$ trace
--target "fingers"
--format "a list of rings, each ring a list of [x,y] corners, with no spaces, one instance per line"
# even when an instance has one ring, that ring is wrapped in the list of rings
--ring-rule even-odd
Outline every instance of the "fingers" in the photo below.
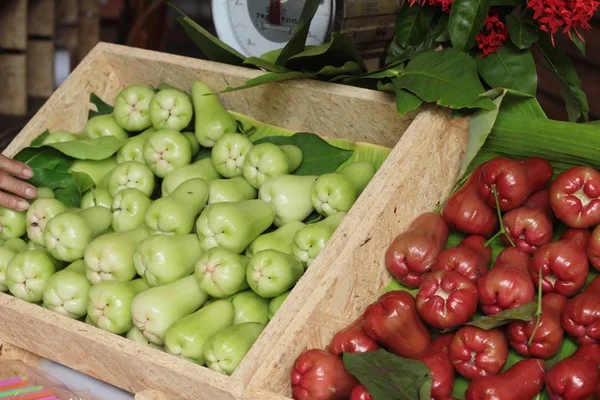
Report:
[[[29,203],[25,200],[16,196],[6,193],[0,191],[0,206],[10,209],[18,211],[26,211],[29,207]]]
[[[20,162],[11,159],[5,156],[0,154],[0,170],[9,173],[7,174],[13,175],[22,179],[28,179],[33,176],[33,172],[30,167]]]
[[[9,175],[1,174],[0,177],[0,190],[2,190],[16,195],[22,198],[28,198],[30,199],[35,197],[37,191],[35,187],[23,181]]]

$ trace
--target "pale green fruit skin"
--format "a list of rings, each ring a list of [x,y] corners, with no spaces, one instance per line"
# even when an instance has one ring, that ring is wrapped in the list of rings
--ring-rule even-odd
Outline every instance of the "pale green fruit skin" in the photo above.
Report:
[[[44,246],[38,244],[31,240],[27,242],[27,249],[30,250],[46,250]]]
[[[191,146],[189,140],[179,132],[171,130],[160,130],[151,134],[146,141],[143,148],[143,156],[146,164],[157,177],[164,178],[170,172],[176,169],[190,164],[192,156]]]
[[[104,330],[117,334],[123,334],[130,330],[133,326],[131,310],[131,304],[136,295],[148,289],[147,283],[142,279],[126,282],[107,281],[93,285],[89,292],[89,300],[87,304],[87,313],[94,325]]]
[[[261,200],[247,200],[242,202],[232,203],[218,203],[207,206],[200,215],[196,223],[197,232],[203,251],[216,247],[222,247],[227,248],[237,253],[241,253],[246,247],[272,224],[275,216],[274,208],[269,204]]]
[[[172,193],[153,202],[150,206],[145,216],[145,226],[154,234],[182,235],[192,232],[195,220],[206,204],[209,189],[208,184],[204,179],[196,178],[184,182],[180,185]]]
[[[284,145],[280,146],[270,143],[261,143],[253,146],[251,150],[246,155],[242,169],[242,173],[245,179],[253,186],[258,189],[261,187],[265,180],[272,177],[289,174],[296,170],[301,163],[303,157],[302,152],[298,147],[290,145]]]
[[[20,238],[10,238],[12,239],[7,239],[3,244],[2,246],[7,247],[16,251],[19,252],[27,250],[29,247],[27,242]]]
[[[153,173],[149,167],[144,164],[132,161],[120,163],[111,173],[108,180],[108,186],[111,196],[115,197],[118,192],[127,188],[135,188],[141,191],[149,197],[152,195],[155,187],[155,178]]]
[[[356,189],[359,194],[363,191],[376,173],[376,169],[371,162],[363,161],[359,161],[351,164],[340,170],[339,173],[340,173],[350,179],[353,185]]]
[[[260,188],[258,195],[260,199],[273,205],[276,212],[276,216],[274,221],[275,225],[279,227],[287,223],[294,221],[301,221],[307,218],[314,210],[311,198],[311,193],[313,186],[317,180],[318,176],[308,176],[283,175],[275,177],[268,178]]]
[[[74,134],[70,132],[66,131],[58,130],[60,131],[55,131],[50,133],[44,140],[41,144],[46,144],[61,143],[76,140],[78,139],[77,135]]]
[[[128,138],[128,134],[117,122],[113,114],[109,114],[105,115],[98,115],[88,120],[83,133],[89,138],[93,139],[108,136],[113,136],[119,139],[124,140]]]
[[[205,362],[207,367],[217,372],[228,375],[232,374],[258,338],[264,329],[265,325],[257,323],[244,323],[226,328],[211,337],[205,344],[204,356]]]
[[[327,217],[339,212],[348,212],[358,198],[359,193],[350,180],[345,176],[339,173],[332,173],[321,175],[316,182],[312,190],[311,199],[313,205],[318,213]]]
[[[131,132],[137,132],[145,130],[151,126],[149,111],[151,101],[156,93],[149,87],[141,85],[132,85],[119,92],[114,101],[114,116],[117,123],[124,129]]]
[[[208,339],[222,330],[232,325],[234,317],[234,308],[231,302],[224,300],[217,300],[199,310],[192,314],[186,316],[176,322],[170,327],[165,336],[165,349],[168,353],[181,356],[202,365],[204,364],[204,346]]]
[[[141,163],[145,163],[143,155],[143,151],[144,145],[149,136],[156,131],[154,128],[150,128],[139,134],[128,139],[124,145],[119,149],[116,155],[116,160],[118,164],[129,161],[135,161]]]
[[[135,188],[128,188],[118,192],[113,200],[111,207],[112,218],[111,227],[116,232],[122,232],[135,229],[144,225],[144,218],[146,213],[152,202],[150,198],[146,194]]]
[[[132,280],[136,274],[133,258],[137,247],[149,234],[145,228],[141,227],[129,231],[109,233],[100,236],[94,239],[86,248],[84,254],[84,259],[87,267],[86,272],[87,279],[93,284],[98,284],[103,281],[115,281],[126,282]]]
[[[56,197],[53,190],[48,187],[37,187],[37,191],[36,196],[34,199],[34,201],[39,199],[46,198],[54,199]]]
[[[214,298],[225,298],[248,288],[245,274],[248,258],[225,248],[216,247],[208,250],[200,257],[195,266],[195,275],[201,288],[210,296]]]
[[[317,257],[324,249],[328,241],[334,233],[337,228],[342,221],[346,214],[345,212],[338,212],[318,222],[307,225],[296,233],[292,248],[293,254],[308,268]]]
[[[85,249],[96,237],[105,232],[110,228],[111,218],[111,211],[105,208],[99,206],[76,212],[67,212],[57,215],[49,220],[44,231],[44,242],[45,246],[51,255],[58,260],[70,262],[83,258]]]
[[[195,134],[198,141],[203,147],[213,147],[217,140],[221,138],[226,133],[234,133],[238,130],[236,121],[223,106],[217,95],[202,81],[197,81],[192,84],[192,95],[195,119]]]
[[[242,176],[229,179],[216,179],[209,182],[209,191],[208,204],[213,204],[223,202],[238,202],[246,200],[256,199],[258,192],[255,188],[248,183]]]
[[[81,208],[85,209],[97,206],[106,207],[104,208],[110,209],[113,201],[113,198],[110,193],[108,189],[104,188],[94,188],[89,191],[82,197],[81,204]]]
[[[161,190],[162,196],[166,196],[171,193],[183,182],[192,179],[201,178],[209,182],[213,180],[221,178],[221,176],[215,170],[211,159],[203,159],[192,164],[175,169],[166,175],[162,182]]]
[[[304,272],[304,268],[301,262],[293,256],[274,250],[264,250],[254,254],[250,260],[246,270],[246,278],[251,289],[260,296],[264,298],[272,298],[280,295],[293,287],[302,276]]]
[[[26,232],[27,228],[26,219],[26,211],[16,211],[0,206],[0,239],[6,240],[12,238],[17,238],[23,236]]]
[[[35,304],[43,299],[43,291],[48,284],[51,277],[56,271],[55,265],[51,259],[45,252],[38,250],[29,250],[18,253],[10,262],[6,271],[6,285],[11,293],[16,297]]]
[[[194,133],[192,132],[182,132],[183,136],[189,141],[191,150],[192,158],[196,156],[199,153],[200,149],[200,145],[197,141]]]
[[[292,246],[294,242],[294,237],[296,233],[306,225],[300,221],[292,221],[281,226],[274,231],[258,236],[248,247],[245,252],[247,256],[251,256],[260,251],[270,249],[279,251],[286,254],[293,255]]]
[[[77,260],[68,267],[56,273],[49,279],[48,283],[43,292],[43,304],[48,309],[74,319],[78,319],[86,315],[87,309],[88,294],[92,284],[85,278],[85,264],[83,260]]]
[[[8,266],[14,257],[20,252],[7,246],[3,245],[4,246],[0,246],[0,292],[8,292],[8,286],[6,286],[6,271]]]
[[[151,287],[165,285],[176,281],[193,273],[195,264],[201,256],[200,244],[195,234],[173,236],[169,235],[159,235],[149,236],[139,243],[133,255],[133,262],[137,273],[145,279]]]
[[[66,206],[58,200],[54,199],[38,199],[32,203],[26,214],[27,235],[29,239],[37,245],[44,246],[44,239],[43,234],[48,221],[57,215],[66,212],[67,210]]]
[[[271,300],[268,308],[269,320],[272,320],[276,313],[282,305],[287,298],[291,292],[292,291],[288,291],[272,299]]]
[[[200,288],[195,277],[191,275],[172,283],[148,289],[136,296],[131,304],[131,308],[134,324],[150,342],[159,345],[163,345],[165,333],[174,322],[198,310],[208,297]]]
[[[151,125],[156,129],[167,129],[180,131],[188,126],[192,119],[193,113],[193,109],[192,104],[188,96],[184,93],[176,89],[165,89],[158,92],[151,100],[149,109]]]
[[[128,339],[132,341],[140,344],[149,346],[155,349],[162,351],[164,351],[163,347],[152,343],[148,341],[139,329],[138,329],[134,326],[127,332],[126,337]]]
[[[251,290],[246,291],[235,294],[230,300],[234,306],[235,314],[233,324],[236,325],[244,323],[252,322],[264,324],[267,324],[269,319],[269,301],[261,297]]]
[[[70,168],[69,171],[74,172],[81,172],[87,174],[97,186],[102,185],[117,165],[116,157],[110,157],[104,160],[76,160]]]
[[[242,176],[242,169],[246,155],[254,145],[245,135],[234,133],[225,133],[214,145],[211,152],[211,157],[216,171],[225,178],[232,178]]]

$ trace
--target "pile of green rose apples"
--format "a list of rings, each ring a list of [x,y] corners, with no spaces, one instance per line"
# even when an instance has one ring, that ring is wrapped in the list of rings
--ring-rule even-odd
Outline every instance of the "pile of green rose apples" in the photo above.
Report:
[[[102,329],[185,358],[227,375],[233,372],[302,275],[320,253],[348,211],[375,173],[375,167],[369,162],[353,162],[338,172],[319,175],[293,175],[305,156],[298,146],[251,142],[246,135],[238,132],[237,122],[205,83],[194,81],[191,96],[170,86],[158,91],[143,85],[128,86],[114,98],[114,112],[91,117],[81,135],[63,131],[46,133],[43,144],[111,136],[125,141],[114,157],[94,162],[94,168],[86,169],[84,160],[78,166],[97,184],[84,194],[77,209],[60,201],[52,190],[42,188],[26,213],[2,209],[0,215],[2,245],[0,249],[0,290],[71,318],[83,320]],[[181,133],[193,120],[194,132]],[[208,157],[196,157],[203,148]]]

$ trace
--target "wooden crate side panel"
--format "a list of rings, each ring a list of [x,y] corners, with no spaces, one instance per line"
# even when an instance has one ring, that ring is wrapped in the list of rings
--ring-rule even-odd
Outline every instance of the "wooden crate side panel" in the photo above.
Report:
[[[27,46],[27,0],[4,0],[0,2],[0,48],[16,50],[25,50]]]
[[[28,41],[27,74],[27,95],[33,97],[48,97],[54,92],[54,44],[53,40],[48,40],[36,39]]]
[[[423,212],[431,210],[448,195],[458,176],[459,169],[466,150],[468,132],[465,120],[450,120],[447,111],[436,110],[421,113],[405,134],[380,171],[368,195],[380,198],[370,209],[370,218],[364,220],[356,234],[337,238],[342,243],[330,243],[342,251],[327,253],[321,262],[330,266],[327,273],[318,279],[307,279],[298,284],[304,287],[315,286],[310,298],[301,299],[291,294],[289,304],[284,304],[279,313],[278,327],[283,331],[276,342],[270,342],[270,353],[262,356],[260,364],[256,365],[249,387],[266,390],[282,395],[290,396],[289,371],[297,356],[307,348],[324,348],[338,330],[346,326],[362,313],[367,305],[376,300],[382,289],[391,279],[383,263],[384,252],[394,237],[405,229],[416,216]],[[364,206],[357,202],[356,207]],[[344,229],[343,222],[339,229]]]
[[[26,74],[27,58],[25,54],[0,54],[0,71],[3,71],[0,75],[0,87],[2,91],[2,95],[0,98],[0,114],[13,115],[19,116],[26,115],[27,111],[27,80]]]
[[[149,389],[160,391],[172,398],[196,400],[231,399],[240,398],[243,388],[231,378],[194,364],[188,361],[133,342],[127,339],[101,330],[83,323],[46,310],[36,305],[30,304],[4,294],[0,294],[0,336],[3,340],[40,356],[54,361],[133,393]]]
[[[393,147],[418,113],[412,113],[403,117],[398,116],[395,104],[391,95],[374,91],[340,85],[325,85],[320,82],[310,81],[297,81],[287,83],[271,84],[219,95],[225,107],[264,122],[297,130],[309,131],[330,137],[344,137],[354,141],[368,142]],[[247,80],[263,73],[259,71],[239,68],[211,62],[200,62],[192,59],[119,46],[113,46],[107,56],[124,86],[140,82],[155,85],[165,81],[176,87],[189,91],[194,80],[202,79],[214,90],[219,91],[229,86],[239,86]]]
[[[42,36],[47,36],[45,37],[53,36],[55,31],[55,0],[29,0],[28,5],[28,15],[27,30],[29,35]]]

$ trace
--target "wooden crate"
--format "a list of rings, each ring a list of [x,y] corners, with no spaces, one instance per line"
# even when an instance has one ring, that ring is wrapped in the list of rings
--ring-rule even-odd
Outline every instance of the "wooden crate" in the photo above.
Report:
[[[3,71],[0,75],[0,88],[3,94],[0,98],[0,114],[9,115],[22,116],[27,113],[27,96],[26,87],[27,89],[26,73],[27,59],[25,54],[0,54],[0,71]]]
[[[28,14],[27,31],[29,36],[53,37],[55,30],[55,0],[29,0],[28,5]]]
[[[27,45],[27,0],[2,0],[0,3],[0,48],[15,50],[25,50]]]
[[[29,39],[28,44],[27,69],[27,95],[33,97],[50,97],[54,90],[54,41],[47,39]]]
[[[310,131],[326,137],[338,137],[396,147],[340,226],[324,251],[311,266],[233,375],[229,377],[49,311],[0,293],[0,339],[134,393],[142,400],[159,399],[163,393],[167,399],[276,399],[289,395],[287,376],[294,359],[304,347],[323,347],[334,332],[352,320],[366,304],[374,300],[379,290],[389,278],[381,262],[383,250],[393,236],[402,230],[417,213],[429,209],[448,194],[455,179],[466,148],[467,130],[465,120],[450,120],[447,112],[433,108],[399,118],[393,97],[385,93],[314,81],[276,83],[220,96],[227,108],[266,122],[295,130]],[[202,79],[217,91],[262,74],[258,71],[148,51],[101,43],[89,54],[3,153],[11,156],[46,129],[63,129],[78,132],[85,126],[89,94],[93,92],[109,102],[125,86],[136,83],[157,84],[167,82],[176,87],[189,89],[194,80]]]

